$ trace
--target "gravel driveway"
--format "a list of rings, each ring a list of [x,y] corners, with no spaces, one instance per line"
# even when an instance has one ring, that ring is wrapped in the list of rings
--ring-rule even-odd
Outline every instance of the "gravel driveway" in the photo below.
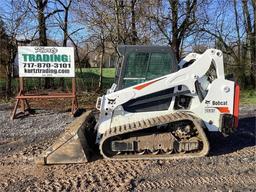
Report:
[[[47,166],[36,166],[33,159],[45,150],[73,119],[68,113],[60,113],[48,110],[36,110],[36,114],[10,121],[10,113],[12,108],[8,105],[0,105],[0,191],[256,191],[256,149],[255,145],[256,113],[256,106],[242,106],[240,109],[240,119],[238,131],[229,137],[223,137],[219,135],[211,135],[211,149],[210,154],[206,157],[184,160],[153,160],[113,161],[100,159],[86,164]]]

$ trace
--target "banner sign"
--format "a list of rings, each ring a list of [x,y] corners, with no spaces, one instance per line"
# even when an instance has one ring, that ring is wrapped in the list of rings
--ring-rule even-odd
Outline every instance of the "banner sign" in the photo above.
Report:
[[[19,46],[18,49],[19,76],[20,77],[75,77],[75,72],[74,51],[74,47],[39,47],[23,46]]]

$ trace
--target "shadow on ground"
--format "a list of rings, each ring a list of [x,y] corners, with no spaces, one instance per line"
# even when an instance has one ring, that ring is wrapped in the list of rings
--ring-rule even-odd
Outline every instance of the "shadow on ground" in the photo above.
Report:
[[[211,146],[211,150],[209,155],[212,156],[221,155],[231,153],[242,149],[246,147],[253,146],[255,146],[256,142],[256,118],[255,116],[253,117],[243,117],[239,119],[239,126],[236,132],[235,132],[229,136],[225,137],[220,134],[210,134],[209,137]]]

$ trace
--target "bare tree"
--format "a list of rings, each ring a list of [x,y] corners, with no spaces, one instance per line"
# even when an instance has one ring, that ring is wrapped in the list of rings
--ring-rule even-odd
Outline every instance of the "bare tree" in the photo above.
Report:
[[[197,8],[198,0],[186,0],[185,2],[177,0],[175,1],[170,0],[166,1],[165,0],[161,0],[151,5],[149,12],[149,19],[156,24],[157,28],[166,39],[169,45],[173,48],[175,53],[178,60],[180,59],[182,42],[188,35],[191,31],[193,27],[196,23],[196,16],[195,18]],[[166,9],[170,10],[167,13]]]
[[[240,82],[241,86],[246,88],[255,87],[255,68],[253,63],[255,63],[255,37],[254,30],[252,22],[254,12],[253,5],[255,5],[255,1],[245,0],[241,2],[236,0],[230,1],[220,0],[216,0],[215,3],[217,4],[211,12],[209,12],[211,4],[205,4],[204,10],[205,14],[205,19],[204,23],[200,23],[197,26],[197,32],[201,39],[209,38],[211,43],[215,39],[215,46],[223,51],[226,66],[226,70],[227,70],[235,74],[237,78]],[[233,9],[233,12],[227,12],[226,9]]]
[[[137,43],[138,39],[136,27],[136,12],[135,8],[137,0],[131,0],[131,6],[130,4],[131,10],[131,32],[132,36],[131,39],[131,43],[135,45]]]
[[[234,6],[235,20],[235,24],[237,36],[237,43],[238,47],[237,56],[238,61],[237,62],[239,65],[241,62],[241,44],[242,46],[241,39],[240,30],[239,19],[237,7],[237,0],[233,0],[234,5],[233,8]]]
[[[45,11],[49,2],[48,0],[34,0],[34,3],[30,1],[31,6],[35,8],[37,13],[38,26],[39,36],[39,42],[40,46],[46,46],[48,45],[47,38],[47,20],[53,15],[59,12],[61,12],[64,10],[60,9],[56,9],[46,14]],[[53,82],[54,82],[52,78],[45,78],[45,81],[44,88],[48,89],[49,88],[53,86]],[[34,4],[35,2],[35,6]]]
[[[13,66],[17,52],[17,48],[18,44],[17,36],[25,35],[26,33],[26,28],[23,28],[24,21],[29,11],[28,7],[28,3],[25,0],[18,3],[15,1],[11,1],[9,4],[9,8],[7,12],[0,15],[0,33],[1,47],[0,45],[1,51],[1,65],[4,67],[6,79],[5,80],[5,94],[8,99],[11,96],[12,92],[12,80]],[[20,6],[22,2],[23,6]]]
[[[150,34],[149,27],[145,27],[150,24],[146,20],[146,6],[143,4],[148,2],[145,0],[140,1],[136,0],[113,0],[109,1],[103,0],[81,0],[79,6],[77,13],[85,24],[90,28],[97,28],[101,27],[109,37],[108,41],[111,41],[115,48],[120,44],[141,44],[146,43],[149,38]],[[99,15],[103,15],[100,18]]]
[[[13,54],[14,50],[13,51],[13,46],[10,38],[7,34],[5,30],[4,23],[1,19],[0,22],[0,45],[1,43],[0,50],[0,67],[5,69],[5,80],[6,78],[5,85],[5,94],[7,98],[11,95],[11,84],[12,60],[13,56],[9,54]]]
[[[100,43],[102,52],[101,53],[100,69],[99,79],[99,83],[98,87],[100,91],[102,89],[103,73],[104,55],[105,57],[105,47],[106,39],[105,34],[102,28],[100,36]]]
[[[254,19],[254,25],[251,23],[253,23],[251,20],[251,14],[250,14],[248,6],[249,2],[248,0],[242,0],[243,9],[243,13],[245,22],[245,27],[247,34],[247,42],[246,40],[247,47],[250,53],[251,61],[251,65],[250,70],[251,68],[250,79],[250,83],[253,87],[254,89],[256,86],[256,66],[255,68],[256,62],[256,44],[255,46],[256,40],[256,28],[255,23],[256,15],[255,11],[256,2],[252,0],[253,13]]]
[[[60,23],[60,26],[63,32],[63,39],[62,46],[65,47],[67,46],[68,39],[69,35],[68,34],[68,23],[69,11],[73,0],[69,0],[64,2],[64,0],[57,0],[57,2],[61,5],[64,10],[64,18],[63,22]],[[59,86],[63,89],[64,89],[64,85],[65,83],[64,78],[60,78]],[[59,18],[61,18],[60,15]]]

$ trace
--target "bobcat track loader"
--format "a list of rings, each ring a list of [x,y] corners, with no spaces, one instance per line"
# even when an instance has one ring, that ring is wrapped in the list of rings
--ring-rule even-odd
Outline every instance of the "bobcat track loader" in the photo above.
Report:
[[[207,132],[221,132],[225,134],[231,133],[238,125],[239,97],[239,86],[234,82],[225,78],[222,52],[215,49],[208,49],[202,54],[190,53],[177,64],[174,54],[169,47],[157,46],[120,46],[118,49],[121,56],[116,66],[116,83],[108,90],[107,94],[97,99],[96,108],[100,113],[96,121],[94,111],[87,111],[79,117],[70,125],[56,142],[44,152],[37,162],[43,164],[81,163],[89,161],[94,154],[99,152],[105,159],[167,159],[201,157],[207,155],[209,148],[209,143],[207,137]]]

